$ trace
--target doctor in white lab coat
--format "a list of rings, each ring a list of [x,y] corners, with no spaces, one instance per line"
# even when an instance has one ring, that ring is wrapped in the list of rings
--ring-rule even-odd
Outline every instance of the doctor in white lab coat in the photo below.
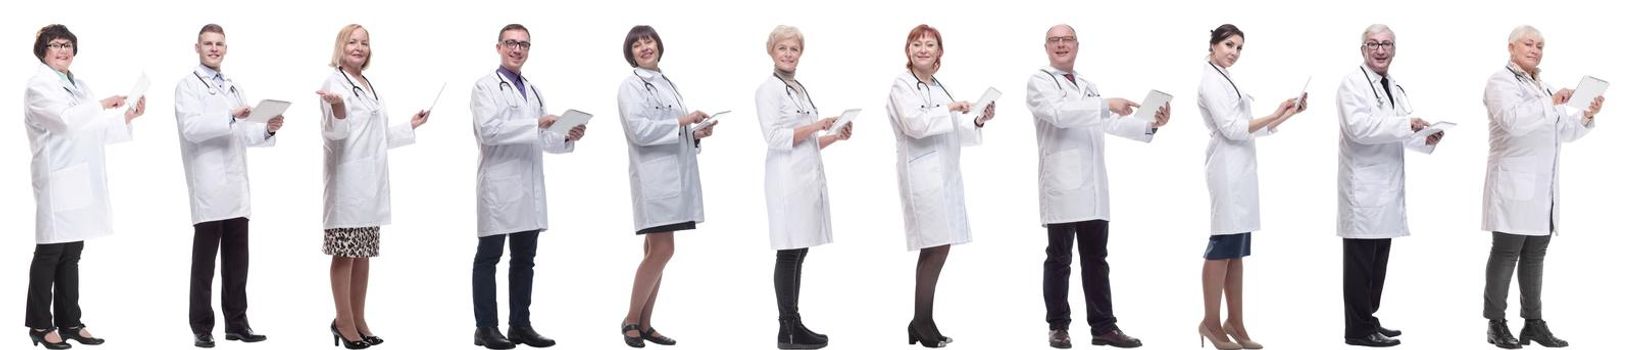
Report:
[[[952,340],[942,335],[934,323],[932,314],[935,287],[952,245],[966,243],[972,240],[967,217],[960,163],[961,147],[981,143],[981,128],[994,116],[996,103],[990,104],[985,111],[971,111],[972,104],[966,101],[956,101],[934,75],[939,69],[943,53],[941,34],[935,28],[921,24],[910,31],[904,50],[908,60],[907,71],[899,75],[892,84],[886,109],[896,138],[898,185],[906,230],[907,248],[920,251],[915,283],[915,314],[909,330],[910,340],[936,344],[946,344]]]
[[[511,24],[501,28],[495,48],[501,60],[498,68],[479,77],[471,93],[470,105],[480,158],[477,179],[477,235],[479,240],[473,266],[472,291],[477,327],[474,344],[495,349],[506,349],[521,343],[536,347],[552,346],[556,341],[539,335],[531,326],[530,314],[533,280],[533,263],[541,231],[548,230],[543,153],[570,153],[587,128],[582,124],[562,134],[546,130],[557,121],[558,115],[549,114],[536,86],[520,74],[530,55],[531,39],[529,29],[519,24]],[[496,266],[503,254],[507,236],[511,247],[509,282],[509,329],[505,334],[499,331],[495,280]]]
[[[645,236],[645,254],[636,272],[629,311],[623,322],[624,341],[631,346],[644,346],[645,340],[664,345],[674,344],[674,340],[651,329],[651,312],[667,262],[673,254],[673,232],[693,229],[705,220],[697,157],[701,150],[701,140],[712,135],[714,124],[699,124],[711,116],[699,111],[688,112],[676,86],[657,65],[665,52],[662,40],[651,26],[639,25],[631,28],[624,41],[623,52],[625,60],[633,68],[633,74],[619,85],[618,98],[620,119],[628,144],[630,184],[636,234]]]
[[[392,125],[376,87],[363,73],[372,57],[369,32],[360,25],[350,24],[342,28],[336,39],[330,65],[335,68],[318,92],[322,117],[320,124],[324,141],[324,253],[332,256],[330,275],[333,294],[337,307],[336,334],[352,345],[357,343],[376,344],[383,341],[371,332],[363,315],[370,258],[379,254],[380,226],[390,223],[390,189],[387,150],[411,144],[415,141],[415,129],[427,122],[429,111],[419,111],[406,123]]]
[[[1077,240],[1080,245],[1087,312],[1094,343],[1137,348],[1142,341],[1122,332],[1117,326],[1112,304],[1108,265],[1106,261],[1109,218],[1109,192],[1104,155],[1105,135],[1113,135],[1141,142],[1150,142],[1156,131],[1168,121],[1168,106],[1149,106],[1158,109],[1153,122],[1127,117],[1138,104],[1125,98],[1102,97],[1097,87],[1074,69],[1079,46],[1075,29],[1062,23],[1049,29],[1043,46],[1050,63],[1033,74],[1028,81],[1027,104],[1033,115],[1038,145],[1039,198],[1042,220],[1047,232],[1046,258],[1044,262],[1043,295],[1051,345],[1060,349],[1072,346],[1068,331],[1072,320],[1068,297],[1073,244]]]
[[[1560,227],[1559,158],[1562,143],[1578,140],[1595,127],[1594,119],[1602,107],[1603,97],[1596,98],[1587,110],[1578,110],[1562,105],[1572,97],[1573,89],[1554,89],[1539,78],[1544,41],[1539,31],[1529,26],[1519,26],[1512,31],[1508,43],[1510,62],[1488,79],[1483,99],[1489,116],[1490,146],[1483,201],[1483,230],[1492,232],[1493,241],[1487,264],[1483,314],[1488,320],[1488,341],[1506,348],[1519,348],[1520,344],[1534,341],[1549,347],[1566,346],[1567,342],[1554,336],[1541,316],[1541,295],[1544,258],[1552,236]],[[1518,339],[1514,339],[1505,322],[1509,286],[1517,264],[1521,296],[1521,315],[1526,321]]]
[[[796,27],[778,25],[767,38],[767,52],[774,64],[774,71],[756,91],[756,104],[761,130],[768,147],[765,160],[765,192],[771,245],[777,252],[773,280],[779,314],[778,348],[809,348],[827,346],[827,337],[806,328],[801,321],[798,304],[803,263],[810,247],[826,244],[832,241],[829,207],[821,152],[836,142],[849,139],[852,125],[845,125],[835,133],[822,135],[821,131],[831,129],[838,117],[819,118],[818,111],[804,85],[794,78],[804,47],[804,36]]]
[[[112,96],[97,100],[86,82],[74,76],[70,69],[78,50],[77,37],[64,26],[53,24],[40,29],[32,48],[41,63],[27,85],[25,97],[25,125],[32,153],[30,166],[36,207],[36,245],[29,273],[26,321],[32,341],[53,349],[69,348],[64,339],[72,339],[86,345],[100,344],[104,340],[92,337],[80,321],[78,263],[86,240],[112,234],[111,210],[108,192],[104,146],[131,140],[130,122],[144,113],[145,97],[131,109],[125,96]]]
[[[1395,33],[1388,27],[1377,23],[1365,29],[1359,49],[1365,63],[1353,69],[1341,81],[1337,94],[1340,134],[1338,177],[1338,214],[1337,234],[1342,238],[1344,290],[1345,344],[1377,347],[1399,345],[1400,331],[1384,328],[1374,315],[1379,308],[1387,271],[1392,239],[1408,235],[1404,188],[1404,152],[1408,142],[1420,142],[1435,146],[1444,135],[1443,131],[1429,136],[1425,140],[1413,140],[1412,135],[1429,125],[1423,120],[1412,116],[1412,108],[1405,90],[1389,69],[1396,51]]]
[[[214,346],[212,335],[215,319],[210,299],[218,251],[221,260],[222,290],[221,301],[228,339],[255,342],[266,340],[265,336],[253,332],[247,320],[246,289],[249,258],[248,237],[250,198],[246,159],[248,147],[270,147],[276,143],[275,135],[282,126],[285,117],[277,115],[265,123],[249,122],[250,109],[238,84],[222,74],[221,65],[227,52],[224,29],[215,23],[201,27],[194,47],[200,62],[191,73],[178,81],[175,90],[175,112],[185,174],[188,185],[194,231],[191,275],[189,287],[189,320],[196,346]]]
[[[1228,70],[1237,60],[1245,43],[1245,34],[1233,24],[1223,24],[1211,32],[1209,57],[1203,71],[1198,93],[1198,105],[1210,138],[1206,154],[1205,171],[1211,202],[1211,237],[1204,255],[1203,284],[1205,315],[1200,331],[1219,349],[1259,348],[1246,333],[1241,312],[1243,258],[1251,254],[1251,232],[1259,229],[1258,183],[1255,139],[1272,134],[1277,126],[1304,109],[1304,97],[1282,101],[1274,113],[1254,119],[1251,111],[1252,97],[1238,89],[1235,78]],[[1218,301],[1222,293],[1231,305],[1229,319],[1221,324]]]

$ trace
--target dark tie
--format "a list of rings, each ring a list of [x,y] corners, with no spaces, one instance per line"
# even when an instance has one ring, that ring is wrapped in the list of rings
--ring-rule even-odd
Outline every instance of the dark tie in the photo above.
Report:
[[[1386,75],[1380,80],[1387,97],[1389,97],[1389,100],[1392,108],[1395,104],[1395,100],[1392,95],[1392,88]]]
[[[1065,73],[1064,76],[1068,82],[1071,82],[1075,87],[1075,78],[1074,74],[1070,73]]]

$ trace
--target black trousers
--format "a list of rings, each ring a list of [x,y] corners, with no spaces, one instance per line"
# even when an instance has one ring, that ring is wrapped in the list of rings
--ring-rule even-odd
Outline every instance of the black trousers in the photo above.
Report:
[[[1345,338],[1362,338],[1378,332],[1381,327],[1380,320],[1373,315],[1379,310],[1385,281],[1392,239],[1343,239],[1343,295],[1345,319]]]
[[[84,241],[36,245],[30,268],[25,325],[33,329],[69,328],[83,326],[80,320],[81,310],[78,304],[79,294],[79,272],[78,265],[84,246]]]
[[[1521,300],[1521,317],[1527,320],[1542,319],[1542,307],[1541,298],[1544,258],[1552,236],[1532,236],[1493,232],[1492,246],[1487,264],[1483,314],[1488,320],[1504,320],[1505,316],[1510,285],[1513,281],[1516,265],[1518,265]]]
[[[1092,334],[1101,335],[1118,329],[1113,311],[1111,292],[1109,284],[1109,266],[1106,261],[1108,230],[1109,223],[1104,219],[1070,223],[1046,225],[1048,234],[1047,257],[1043,264],[1043,295],[1046,307],[1046,319],[1051,330],[1068,329],[1071,322],[1071,312],[1068,300],[1073,241],[1076,240],[1081,261],[1081,276],[1086,302],[1087,315]]]
[[[803,263],[810,248],[779,250],[777,252],[773,278],[774,288],[779,314],[779,320],[791,320],[799,318],[798,301],[799,297]]]
[[[510,237],[511,256],[509,263],[509,326],[514,327],[531,326],[529,309],[531,304],[534,273],[534,260],[537,251],[539,230],[533,230],[507,234],[486,236],[480,238],[473,266],[472,281],[472,293],[476,324],[478,328],[498,327],[495,277],[497,265],[503,254],[506,238]]]
[[[207,334],[212,332],[215,324],[214,311],[211,304],[211,290],[215,274],[217,252],[220,251],[221,278],[221,305],[227,332],[238,332],[249,328],[246,314],[247,306],[246,289],[249,258],[248,241],[248,219],[241,217],[224,220],[199,223],[194,225],[194,233],[189,302],[189,323],[194,334]]]

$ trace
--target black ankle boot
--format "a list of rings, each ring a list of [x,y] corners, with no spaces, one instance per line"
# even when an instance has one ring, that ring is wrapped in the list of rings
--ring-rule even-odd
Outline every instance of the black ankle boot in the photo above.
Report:
[[[512,349],[516,346],[510,341],[495,327],[480,327],[474,333],[474,345],[484,347],[490,349]]]
[[[820,339],[824,342],[828,342],[828,337],[827,335],[815,332],[809,329],[803,324],[802,319],[799,315],[795,315],[793,319],[793,325],[797,326],[798,329],[815,337]]]
[[[1521,344],[1514,338],[1506,324],[1506,320],[1488,320],[1487,342],[1500,348],[1509,349],[1521,349]]]
[[[1529,345],[1531,341],[1535,341],[1540,345],[1551,348],[1556,347],[1565,347],[1569,345],[1567,341],[1557,338],[1552,334],[1545,321],[1538,319],[1534,320],[1527,320],[1520,333],[1519,340],[1520,345]]]
[[[819,349],[825,347],[828,343],[826,339],[822,339],[817,337],[807,329],[798,323],[797,319],[785,319],[780,321],[778,337],[778,349]]]

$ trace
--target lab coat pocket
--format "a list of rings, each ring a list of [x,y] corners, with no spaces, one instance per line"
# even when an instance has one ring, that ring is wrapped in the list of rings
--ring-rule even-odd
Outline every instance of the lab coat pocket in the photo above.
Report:
[[[1358,165],[1349,176],[1354,188],[1352,189],[1351,204],[1353,208],[1377,208],[1386,206],[1393,192],[1387,188],[1387,182],[1384,177],[1389,176],[1385,171],[1383,164]]]
[[[515,211],[516,207],[526,201],[525,195],[531,191],[531,184],[523,182],[525,178],[520,174],[511,173],[502,175],[484,174],[483,185],[481,189],[481,201],[483,206],[494,210],[500,213],[509,213]]]
[[[368,157],[341,163],[336,172],[336,185],[338,193],[337,204],[341,211],[362,212],[374,209],[379,203],[376,199],[379,194],[377,190],[382,184],[376,183],[377,175],[382,164],[380,159],[373,157]]]
[[[1516,171],[1505,169],[1499,169],[1499,179],[1500,183],[1497,189],[1502,198],[1515,201],[1528,201],[1534,198],[1536,175],[1531,173]]]
[[[51,208],[53,212],[64,212],[89,207],[92,203],[92,195],[91,191],[92,185],[89,167],[82,162],[59,170],[53,171],[49,174]]]
[[[1048,156],[1046,160],[1045,175],[1052,191],[1057,193],[1079,189],[1083,186],[1084,179],[1080,151],[1076,149],[1071,149],[1057,152]]]
[[[933,205],[939,202],[939,196],[944,186],[944,179],[942,165],[939,153],[933,151],[909,160],[909,179],[908,183],[913,202],[922,205]]]
[[[679,196],[682,191],[682,185],[678,162],[675,155],[659,155],[654,158],[645,160],[640,164],[641,190],[646,200],[651,200],[671,198]]]

